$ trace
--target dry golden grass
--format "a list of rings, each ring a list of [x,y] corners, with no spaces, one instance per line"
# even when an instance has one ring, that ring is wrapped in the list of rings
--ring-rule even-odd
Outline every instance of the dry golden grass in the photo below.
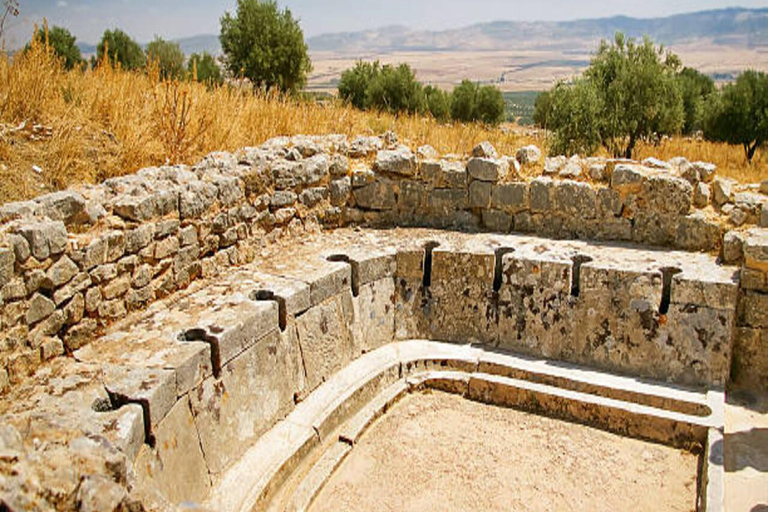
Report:
[[[367,113],[336,103],[323,104],[261,93],[254,94],[251,89],[226,86],[212,89],[193,82],[160,82],[156,68],[144,73],[129,72],[104,66],[88,71],[64,71],[46,44],[35,43],[29,52],[0,57],[0,202],[24,199],[79,183],[94,183],[112,177],[134,172],[142,167],[172,163],[194,163],[209,152],[257,145],[269,138],[284,135],[341,133],[350,137],[394,130],[404,142],[414,147],[428,143],[442,153],[466,153],[480,141],[489,140],[501,152],[512,155],[519,146],[531,143],[544,145],[544,141],[508,130],[472,124],[442,124],[430,118]],[[662,157],[680,155],[712,161],[725,168],[733,176],[752,181],[765,170],[764,164],[756,171],[743,165],[737,156],[738,148],[710,144],[700,151],[699,145],[676,140],[671,147],[652,148],[647,151]]]

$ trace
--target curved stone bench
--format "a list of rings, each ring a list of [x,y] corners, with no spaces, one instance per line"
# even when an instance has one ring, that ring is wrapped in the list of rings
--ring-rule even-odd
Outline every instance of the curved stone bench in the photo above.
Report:
[[[93,485],[111,488],[116,500],[172,509],[182,503],[207,503],[211,511],[265,509],[296,470],[308,474],[297,486],[310,501],[318,478],[299,467],[320,460],[327,469],[345,452],[338,439],[351,446],[374,417],[401,394],[426,385],[460,393],[474,400],[521,408],[586,423],[629,435],[689,448],[711,446],[722,423],[722,388],[728,379],[738,288],[736,269],[719,265],[711,256],[580,242],[564,242],[512,235],[473,235],[423,230],[365,231],[340,230],[305,245],[289,247],[209,282],[201,282],[114,325],[106,335],[74,353],[73,359],[54,361],[33,383],[14,389],[2,405],[3,422],[31,435],[52,440],[41,453],[65,459],[88,445],[93,453],[83,474],[101,476]],[[700,479],[702,489],[717,490],[718,474],[706,470]],[[38,465],[34,456],[21,452],[17,459]]]

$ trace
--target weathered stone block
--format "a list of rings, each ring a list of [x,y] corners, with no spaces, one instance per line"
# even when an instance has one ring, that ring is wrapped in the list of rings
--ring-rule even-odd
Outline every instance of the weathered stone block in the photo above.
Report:
[[[509,171],[509,163],[503,160],[481,157],[470,158],[467,164],[467,170],[470,177],[476,180],[491,182],[496,182],[505,177]]]
[[[32,256],[39,260],[44,260],[50,256],[60,254],[66,249],[67,241],[67,232],[64,223],[59,221],[39,222],[23,224],[18,228],[18,233],[27,240]]]
[[[348,314],[351,314],[351,293],[347,292],[339,296],[335,296],[321,303],[314,306],[299,316],[296,320],[307,379],[306,384],[308,392],[314,389],[332,375],[344,367],[358,355],[355,348],[348,326]]]
[[[298,198],[297,194],[291,191],[279,190],[272,195],[270,202],[270,207],[275,210],[288,206],[293,206],[296,202]]]
[[[14,267],[15,259],[14,254],[9,248],[0,248],[0,289],[4,286],[12,279],[14,272]]]
[[[33,325],[50,316],[55,311],[56,307],[53,301],[44,296],[39,294],[35,294],[30,301],[25,320],[28,325]]]
[[[499,158],[499,154],[491,143],[485,140],[473,148],[472,153],[472,157],[484,158],[488,158],[495,159]]]
[[[468,207],[473,208],[488,208],[491,203],[491,197],[492,183],[483,181],[473,180],[470,184],[469,188]]]
[[[731,201],[733,196],[733,187],[734,183],[732,180],[724,179],[716,179],[713,184],[712,188],[713,194],[713,201],[717,206],[721,206]]]
[[[310,208],[315,206],[327,198],[329,193],[328,188],[322,187],[314,187],[303,190],[300,195],[300,199],[301,203]]]
[[[296,326],[292,323],[284,332],[272,331],[226,365],[222,370],[220,378],[210,377],[197,386],[189,395],[196,428],[200,435],[200,443],[206,456],[206,462],[209,470],[214,476],[221,473],[242,455],[243,447],[250,446],[264,433],[293,409],[295,396],[300,396],[303,391],[304,383]]]
[[[512,229],[514,219],[512,215],[504,211],[489,209],[482,212],[482,218],[484,227],[491,231],[501,233],[507,233]]]
[[[73,220],[80,214],[84,212],[86,204],[85,200],[79,193],[72,191],[60,191],[40,196],[34,200],[39,205],[38,212],[52,220],[69,222]]]
[[[756,328],[768,328],[768,294],[749,291],[744,294],[739,302],[739,316],[740,324],[744,326]]]
[[[153,490],[163,496],[172,503],[191,502],[202,502],[207,496],[211,486],[211,481],[194,424],[194,419],[191,413],[189,399],[185,396],[175,404],[161,424],[156,426],[154,433],[155,437],[154,449],[145,444],[141,448],[134,464],[137,482],[140,487]]]
[[[744,327],[735,330],[731,372],[731,380],[739,386],[756,391],[759,390],[764,391],[768,390],[768,329],[759,329]]]
[[[394,150],[382,150],[378,152],[375,164],[375,169],[379,172],[395,174],[405,176],[412,176],[416,173],[417,167],[417,163],[416,156],[412,153],[410,149],[404,146],[400,146]]]
[[[425,204],[427,192],[426,186],[423,183],[414,181],[402,181],[400,184],[400,192],[398,196],[398,208],[402,210],[412,211],[422,208]]]
[[[353,320],[350,325],[350,330],[354,346],[357,353],[365,353],[383,346],[393,341],[395,320],[395,307],[394,302],[395,290],[394,279],[386,277],[378,280],[367,282],[361,285],[357,296],[352,298]]]
[[[462,209],[466,207],[467,199],[467,190],[451,189],[434,189],[429,193],[428,200],[428,206],[430,210],[441,212],[448,212]]]
[[[530,184],[530,209],[532,213],[542,212],[546,212],[552,209],[553,198],[552,197],[553,183],[551,179],[547,178],[536,178]]]
[[[346,205],[350,197],[352,188],[351,185],[351,180],[348,176],[343,178],[336,180],[330,182],[330,195],[331,205],[338,206]]]
[[[538,162],[542,156],[541,150],[537,146],[533,145],[529,145],[519,149],[516,154],[516,157],[520,164],[525,165]]]
[[[556,207],[559,212],[575,218],[586,219],[592,219],[596,217],[596,194],[589,184],[566,180],[565,181],[557,182],[554,189]]]
[[[527,210],[530,205],[530,197],[528,185],[524,182],[516,182],[512,183],[506,183],[494,185],[492,190],[491,205],[496,208],[512,213]]]
[[[59,260],[50,267],[47,272],[47,276],[51,283],[55,287],[59,287],[70,281],[79,271],[77,266],[71,259],[66,256],[62,256]]]
[[[357,206],[362,208],[374,210],[390,210],[394,208],[396,204],[395,190],[393,184],[389,182],[378,181],[374,183],[361,188],[354,189],[353,193]]]
[[[714,249],[719,244],[721,235],[721,228],[718,223],[710,220],[701,212],[696,212],[680,219],[677,228],[675,238],[675,246],[680,248],[697,251],[704,250],[709,251]]]
[[[641,194],[647,203],[649,208],[659,213],[684,215],[689,212],[692,203],[693,189],[690,183],[683,179],[666,174],[657,174],[649,177],[644,181]]]

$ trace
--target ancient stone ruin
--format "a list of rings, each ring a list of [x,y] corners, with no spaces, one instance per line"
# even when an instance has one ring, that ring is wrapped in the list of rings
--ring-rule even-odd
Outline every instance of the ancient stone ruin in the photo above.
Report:
[[[699,511],[723,511],[723,410],[726,385],[768,391],[768,191],[718,178],[712,165],[683,160],[634,162],[599,159],[547,159],[544,176],[525,180],[518,171],[542,157],[535,147],[522,148],[516,156],[499,156],[488,143],[476,147],[471,157],[439,156],[427,146],[414,153],[390,135],[349,140],[342,136],[280,138],[233,153],[214,153],[195,166],[153,168],[102,183],[0,207],[0,390],[0,510],[201,510],[220,511],[305,510],[370,425],[402,396],[436,388],[479,402],[517,408],[692,451],[701,458],[696,492]]]

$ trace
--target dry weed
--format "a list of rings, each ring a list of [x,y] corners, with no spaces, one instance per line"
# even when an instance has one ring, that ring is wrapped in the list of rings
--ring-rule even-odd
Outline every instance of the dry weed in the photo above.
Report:
[[[285,135],[342,133],[350,137],[394,130],[403,141],[415,148],[424,144],[430,144],[441,153],[466,153],[480,141],[489,140],[503,154],[513,154],[518,147],[531,143],[545,145],[545,141],[500,128],[490,128],[475,124],[443,124],[429,118],[360,112],[342,104],[331,102],[320,104],[272,94],[254,93],[248,88],[229,86],[212,88],[193,82],[160,82],[155,67],[144,73],[128,72],[105,64],[93,70],[64,71],[46,43],[35,43],[29,51],[0,59],[0,202],[29,198],[43,192],[131,173],[143,167],[168,163],[193,163],[209,152],[258,145],[272,137]],[[643,156],[651,154],[664,158],[680,155],[717,163],[724,173],[744,181],[754,181],[765,174],[765,164],[761,162],[749,167],[738,156],[739,148],[675,139],[660,146],[640,149]],[[46,136],[34,138],[12,128],[22,124],[41,127]],[[537,173],[539,168],[529,168],[526,173]]]

